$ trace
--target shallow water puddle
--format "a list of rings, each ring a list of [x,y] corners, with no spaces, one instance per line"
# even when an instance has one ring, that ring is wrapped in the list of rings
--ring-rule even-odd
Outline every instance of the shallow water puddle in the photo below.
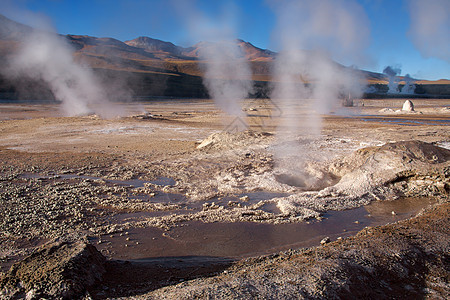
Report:
[[[375,202],[365,207],[343,211],[334,211],[325,213],[322,221],[314,221],[299,223],[277,225],[247,222],[227,223],[204,223],[197,221],[184,222],[168,231],[157,228],[137,228],[131,229],[126,233],[101,236],[101,242],[97,246],[106,256],[116,259],[142,259],[172,256],[208,256],[238,258],[272,253],[293,248],[317,246],[324,237],[329,237],[333,240],[340,236],[344,237],[354,234],[365,227],[382,225],[411,217],[423,208],[433,203],[432,199],[405,198],[392,201],[385,201]],[[263,191],[241,194],[229,197],[215,198],[206,201],[190,202],[181,194],[171,194],[158,191],[152,196],[146,194],[128,195],[129,198],[138,199],[154,203],[171,203],[181,205],[176,209],[150,212],[146,211],[116,214],[109,220],[111,224],[140,221],[154,217],[194,213],[202,208],[203,203],[213,203],[225,206],[246,206],[255,204],[262,200],[266,200],[287,195],[282,193],[272,193]],[[111,180],[98,177],[68,174],[48,176],[41,176],[37,174],[23,174],[21,178],[35,178],[45,180],[77,179],[101,180],[107,183],[135,187],[140,187],[149,182],[161,186],[176,184],[174,179],[163,177],[150,181],[136,179],[128,180]],[[275,203],[268,202],[262,205],[259,209],[276,214],[280,213]],[[98,238],[93,240],[98,243]]]
[[[398,221],[413,216],[423,208],[436,202],[430,199],[405,198],[393,201],[376,202],[365,207],[344,211],[337,211],[326,213],[322,221],[311,221],[310,224],[304,223],[274,225],[245,222],[231,223],[203,223],[198,221],[186,222],[177,227],[167,231],[157,228],[135,228],[121,234],[107,235],[101,237],[102,242],[96,246],[107,256],[116,259],[142,259],[172,256],[209,256],[235,258],[239,258],[273,253],[284,250],[318,245],[324,237],[330,237],[332,241],[339,237],[345,237],[354,234],[367,226],[376,226]]]
[[[371,122],[390,123],[398,125],[408,126],[429,125],[442,126],[442,125],[446,126],[450,126],[450,120],[446,119],[418,119],[416,120],[400,118],[388,118],[382,117],[384,118],[361,118],[362,121]]]

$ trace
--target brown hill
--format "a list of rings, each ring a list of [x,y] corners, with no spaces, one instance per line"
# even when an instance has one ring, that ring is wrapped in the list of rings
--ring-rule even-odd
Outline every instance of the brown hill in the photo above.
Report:
[[[170,42],[160,41],[162,40],[155,39],[148,37],[142,36],[135,39],[124,42],[126,44],[133,47],[142,49],[147,52],[152,54],[156,57],[163,60],[172,60],[176,59],[183,60],[191,60],[195,58],[188,55],[187,54],[193,49],[189,48],[185,48],[177,46]]]
[[[9,19],[4,16],[0,14],[0,40],[4,41],[5,40],[16,40],[33,31],[34,30],[30,27],[26,25],[21,24]]]
[[[241,49],[245,54],[247,59],[251,61],[271,61],[275,59],[276,55],[276,53],[266,49],[262,49],[257,47],[250,43],[239,39],[240,40],[237,40],[238,44]]]
[[[201,57],[200,52],[206,48],[211,48],[217,46],[213,43],[209,42],[200,42],[191,47],[185,48],[177,46],[172,43],[159,40],[147,37],[139,37],[135,39],[125,42],[127,45],[143,49],[148,52],[153,54],[160,59],[169,60],[177,59],[182,60],[197,60]],[[273,60],[276,54],[274,52],[256,47],[250,43],[242,40],[235,40],[242,53],[249,61],[260,61]]]
[[[92,67],[96,73],[101,74],[105,80],[112,80],[123,81],[129,86],[133,96],[207,97],[207,93],[201,78],[208,62],[201,57],[200,52],[216,46],[213,42],[201,42],[191,47],[184,48],[171,43],[148,37],[140,37],[124,42],[111,38],[100,38],[82,35],[66,35],[66,41],[73,47],[75,60]],[[272,64],[278,54],[269,50],[262,49],[242,40],[235,40],[243,56],[249,61],[256,87],[254,96],[267,96],[270,87]],[[24,39],[36,29],[20,24],[0,15],[0,64],[7,65],[10,56],[15,53]],[[49,91],[40,80],[27,79],[11,80],[0,75],[0,95],[4,98],[23,98],[24,90],[30,91],[29,86],[34,86],[33,91],[25,98],[37,98],[48,97]],[[388,82],[384,74],[358,70],[353,70],[382,92]],[[428,91],[424,86],[431,86],[433,82],[421,82],[421,92],[435,94],[450,93],[448,89],[449,85],[440,83]],[[307,55],[319,55],[308,51]],[[334,63],[340,68],[347,67]]]

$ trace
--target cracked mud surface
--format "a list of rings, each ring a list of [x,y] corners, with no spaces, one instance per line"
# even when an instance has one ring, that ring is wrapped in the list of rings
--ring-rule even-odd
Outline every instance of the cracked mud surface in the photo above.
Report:
[[[271,253],[288,249],[318,245],[323,237],[347,237],[368,226],[376,226],[410,217],[429,205],[438,205],[429,218],[448,218],[442,211],[448,201],[450,168],[450,146],[448,100],[425,100],[415,104],[417,114],[383,114],[376,102],[367,104],[352,117],[324,116],[321,135],[293,134],[280,141],[276,133],[277,118],[266,120],[264,127],[254,126],[243,132],[222,132],[224,119],[210,102],[159,102],[137,106],[127,105],[131,117],[103,121],[94,116],[66,118],[58,117],[51,106],[2,105],[0,128],[0,195],[1,199],[0,242],[0,262],[4,275],[12,264],[35,252],[48,242],[85,240],[94,244],[107,259],[153,259],[164,256],[218,257],[226,261],[217,265],[198,260],[188,268],[168,268],[170,275],[163,284],[148,277],[152,284],[146,284],[134,294],[132,284],[116,293],[96,288],[95,293],[99,298],[136,295],[184,280],[207,276],[228,266],[228,260]],[[372,235],[359,235],[355,245],[361,245],[372,240]],[[204,298],[208,293],[202,287],[211,284],[206,281],[198,286]],[[290,150],[280,159],[275,155],[280,148]],[[300,236],[296,233],[303,231],[318,233],[312,236]],[[141,114],[142,108],[153,113],[153,119]],[[316,295],[312,292],[292,289],[305,296]],[[280,238],[264,243],[269,233]],[[431,287],[432,295],[441,297],[439,289]],[[383,252],[384,246],[380,241],[373,246]],[[244,264],[237,263],[233,270],[237,272]],[[430,233],[424,224],[422,237]],[[444,226],[440,233],[448,236],[448,229]],[[448,247],[441,237],[439,247]],[[237,295],[251,296],[240,289]],[[281,267],[278,272],[289,272],[287,268]],[[106,278],[114,281],[110,270]],[[430,250],[437,258],[442,254]],[[442,275],[436,277],[442,286]],[[257,283],[256,291],[265,284]],[[410,203],[396,206],[390,203]],[[448,293],[448,286],[440,289]],[[270,282],[278,280],[268,276]]]

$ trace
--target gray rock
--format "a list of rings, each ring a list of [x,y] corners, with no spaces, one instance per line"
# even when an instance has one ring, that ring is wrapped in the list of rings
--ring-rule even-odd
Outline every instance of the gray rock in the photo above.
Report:
[[[414,105],[412,101],[410,100],[406,100],[403,105],[402,110],[403,111],[413,112],[414,110]]]
[[[331,241],[329,237],[328,237],[326,237],[324,238],[320,241],[321,246],[322,245],[332,242]]]

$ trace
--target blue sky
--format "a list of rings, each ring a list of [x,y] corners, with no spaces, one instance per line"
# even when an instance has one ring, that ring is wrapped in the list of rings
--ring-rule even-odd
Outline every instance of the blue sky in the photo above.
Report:
[[[236,37],[248,41],[258,47],[278,51],[279,47],[275,41],[277,16],[270,3],[282,3],[282,0],[122,0],[0,0],[0,13],[17,21],[37,27],[44,22],[52,25],[57,32],[64,34],[82,34],[100,37],[112,37],[123,41],[142,36],[147,36],[172,42],[185,47],[201,41],[191,33],[185,22],[183,9],[176,9],[183,4],[187,5],[212,20],[221,20],[225,10],[232,11],[231,26]],[[359,62],[358,67],[380,73],[388,65],[398,67],[402,70],[401,76],[409,73],[412,77],[433,80],[444,78],[450,79],[450,63],[448,59],[434,57],[415,44],[410,32],[412,19],[409,8],[410,0],[334,0],[342,3],[355,2],[363,8],[368,19],[369,43],[363,54],[367,58],[363,63]],[[421,0],[427,3],[436,2],[444,16],[444,24],[450,28],[450,0]],[[438,47],[443,45],[445,52],[450,42],[450,35],[442,37],[441,33],[440,44],[432,45]],[[426,16],[432,21],[434,16]]]

